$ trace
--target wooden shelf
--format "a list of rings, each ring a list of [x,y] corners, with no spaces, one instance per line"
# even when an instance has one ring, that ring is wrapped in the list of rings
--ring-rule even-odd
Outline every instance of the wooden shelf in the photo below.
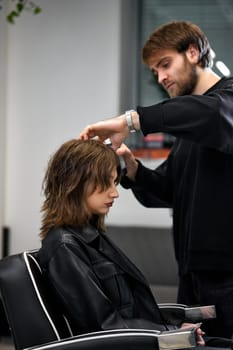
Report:
[[[171,149],[169,148],[162,149],[164,148],[158,149],[149,149],[143,148],[141,149],[137,149],[132,151],[135,157],[142,158],[149,158],[154,159],[163,158],[167,158],[169,154]]]

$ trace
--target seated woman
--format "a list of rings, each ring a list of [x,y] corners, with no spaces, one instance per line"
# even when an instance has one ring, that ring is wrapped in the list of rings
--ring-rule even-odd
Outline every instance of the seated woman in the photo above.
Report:
[[[110,147],[95,140],[78,140],[74,139],[64,143],[55,153],[49,161],[43,184],[45,198],[42,208],[43,217],[40,235],[42,242],[42,246],[39,252],[39,260],[51,292],[70,323],[74,334],[78,334],[103,330],[121,328],[139,328],[161,330],[168,330],[176,327],[165,324],[147,281],[140,271],[108,237],[105,233],[105,218],[118,195],[117,185],[120,181],[121,169],[118,157]],[[201,328],[197,328],[199,346],[204,345]]]

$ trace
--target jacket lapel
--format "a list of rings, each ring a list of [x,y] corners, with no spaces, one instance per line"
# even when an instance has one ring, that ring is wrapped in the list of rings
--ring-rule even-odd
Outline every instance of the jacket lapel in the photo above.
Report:
[[[100,245],[99,249],[102,254],[119,266],[122,270],[138,280],[142,283],[148,286],[148,283],[145,278],[141,272],[128,258],[121,250],[121,249],[116,246],[106,235],[101,234]]]

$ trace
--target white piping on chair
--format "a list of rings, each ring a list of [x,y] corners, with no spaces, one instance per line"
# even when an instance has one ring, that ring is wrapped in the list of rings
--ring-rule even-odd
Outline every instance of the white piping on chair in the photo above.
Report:
[[[61,339],[55,325],[54,324],[44,304],[39,291],[33,275],[31,269],[28,259],[27,253],[31,258],[32,258],[37,265],[41,273],[41,269],[38,263],[34,257],[27,252],[23,252],[23,255],[27,269],[31,279],[33,285],[37,296],[41,305],[42,308],[53,330],[58,340],[62,340]]]
[[[30,257],[34,262],[38,268],[38,269],[42,275],[42,270],[38,262],[34,257],[33,255],[32,255],[28,252],[26,252],[26,257],[28,253],[29,256],[30,254]],[[63,314],[62,316],[66,324],[68,331],[69,329],[70,336],[74,336],[74,335],[71,328],[69,323],[67,319]],[[29,263],[29,267],[30,269],[30,265]],[[28,261],[28,258],[27,259]]]
[[[168,331],[160,332],[155,330],[137,329],[116,329],[114,330],[102,331],[90,333],[85,334],[68,339],[64,339],[59,342],[52,342],[45,344],[24,349],[25,350],[41,350],[58,349],[61,347],[64,349],[69,349],[69,345],[75,344],[77,347],[81,343],[92,341],[115,338],[125,338],[129,339],[131,336],[135,341],[135,337],[154,338],[155,342],[155,348],[159,348],[161,350],[187,349],[188,348],[196,347],[196,335],[194,330],[188,329],[182,331],[178,331],[176,334]],[[178,335],[177,342],[174,348],[174,335]],[[184,335],[183,339],[179,340],[180,335]],[[75,349],[72,346],[71,349]]]
[[[64,315],[62,315],[65,322],[69,331],[71,336],[73,337],[74,335],[71,328],[69,323],[67,319]]]
[[[95,335],[94,333],[89,336],[79,337],[79,336],[69,339],[62,340],[62,341],[55,344],[53,342],[38,346],[33,347],[32,350],[46,350],[51,348],[57,348],[61,347],[68,346],[73,343],[77,344],[85,342],[98,340],[103,339],[120,338],[124,337],[128,339],[130,337],[131,337],[135,338],[136,336],[151,337],[157,338],[156,334],[147,332],[132,332],[129,330],[126,332],[114,334],[103,334],[99,335],[97,334]],[[26,350],[31,348],[27,348],[23,350]],[[156,347],[156,343],[155,341],[155,345]]]

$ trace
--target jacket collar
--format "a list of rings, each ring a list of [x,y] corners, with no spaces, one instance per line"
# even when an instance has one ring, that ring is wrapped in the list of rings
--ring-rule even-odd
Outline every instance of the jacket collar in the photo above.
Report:
[[[76,234],[77,235],[78,233],[79,238],[83,241],[88,244],[92,243],[98,236],[99,238],[99,232],[95,227],[90,224],[83,228],[75,227],[73,227],[69,226],[68,229],[70,231]]]

